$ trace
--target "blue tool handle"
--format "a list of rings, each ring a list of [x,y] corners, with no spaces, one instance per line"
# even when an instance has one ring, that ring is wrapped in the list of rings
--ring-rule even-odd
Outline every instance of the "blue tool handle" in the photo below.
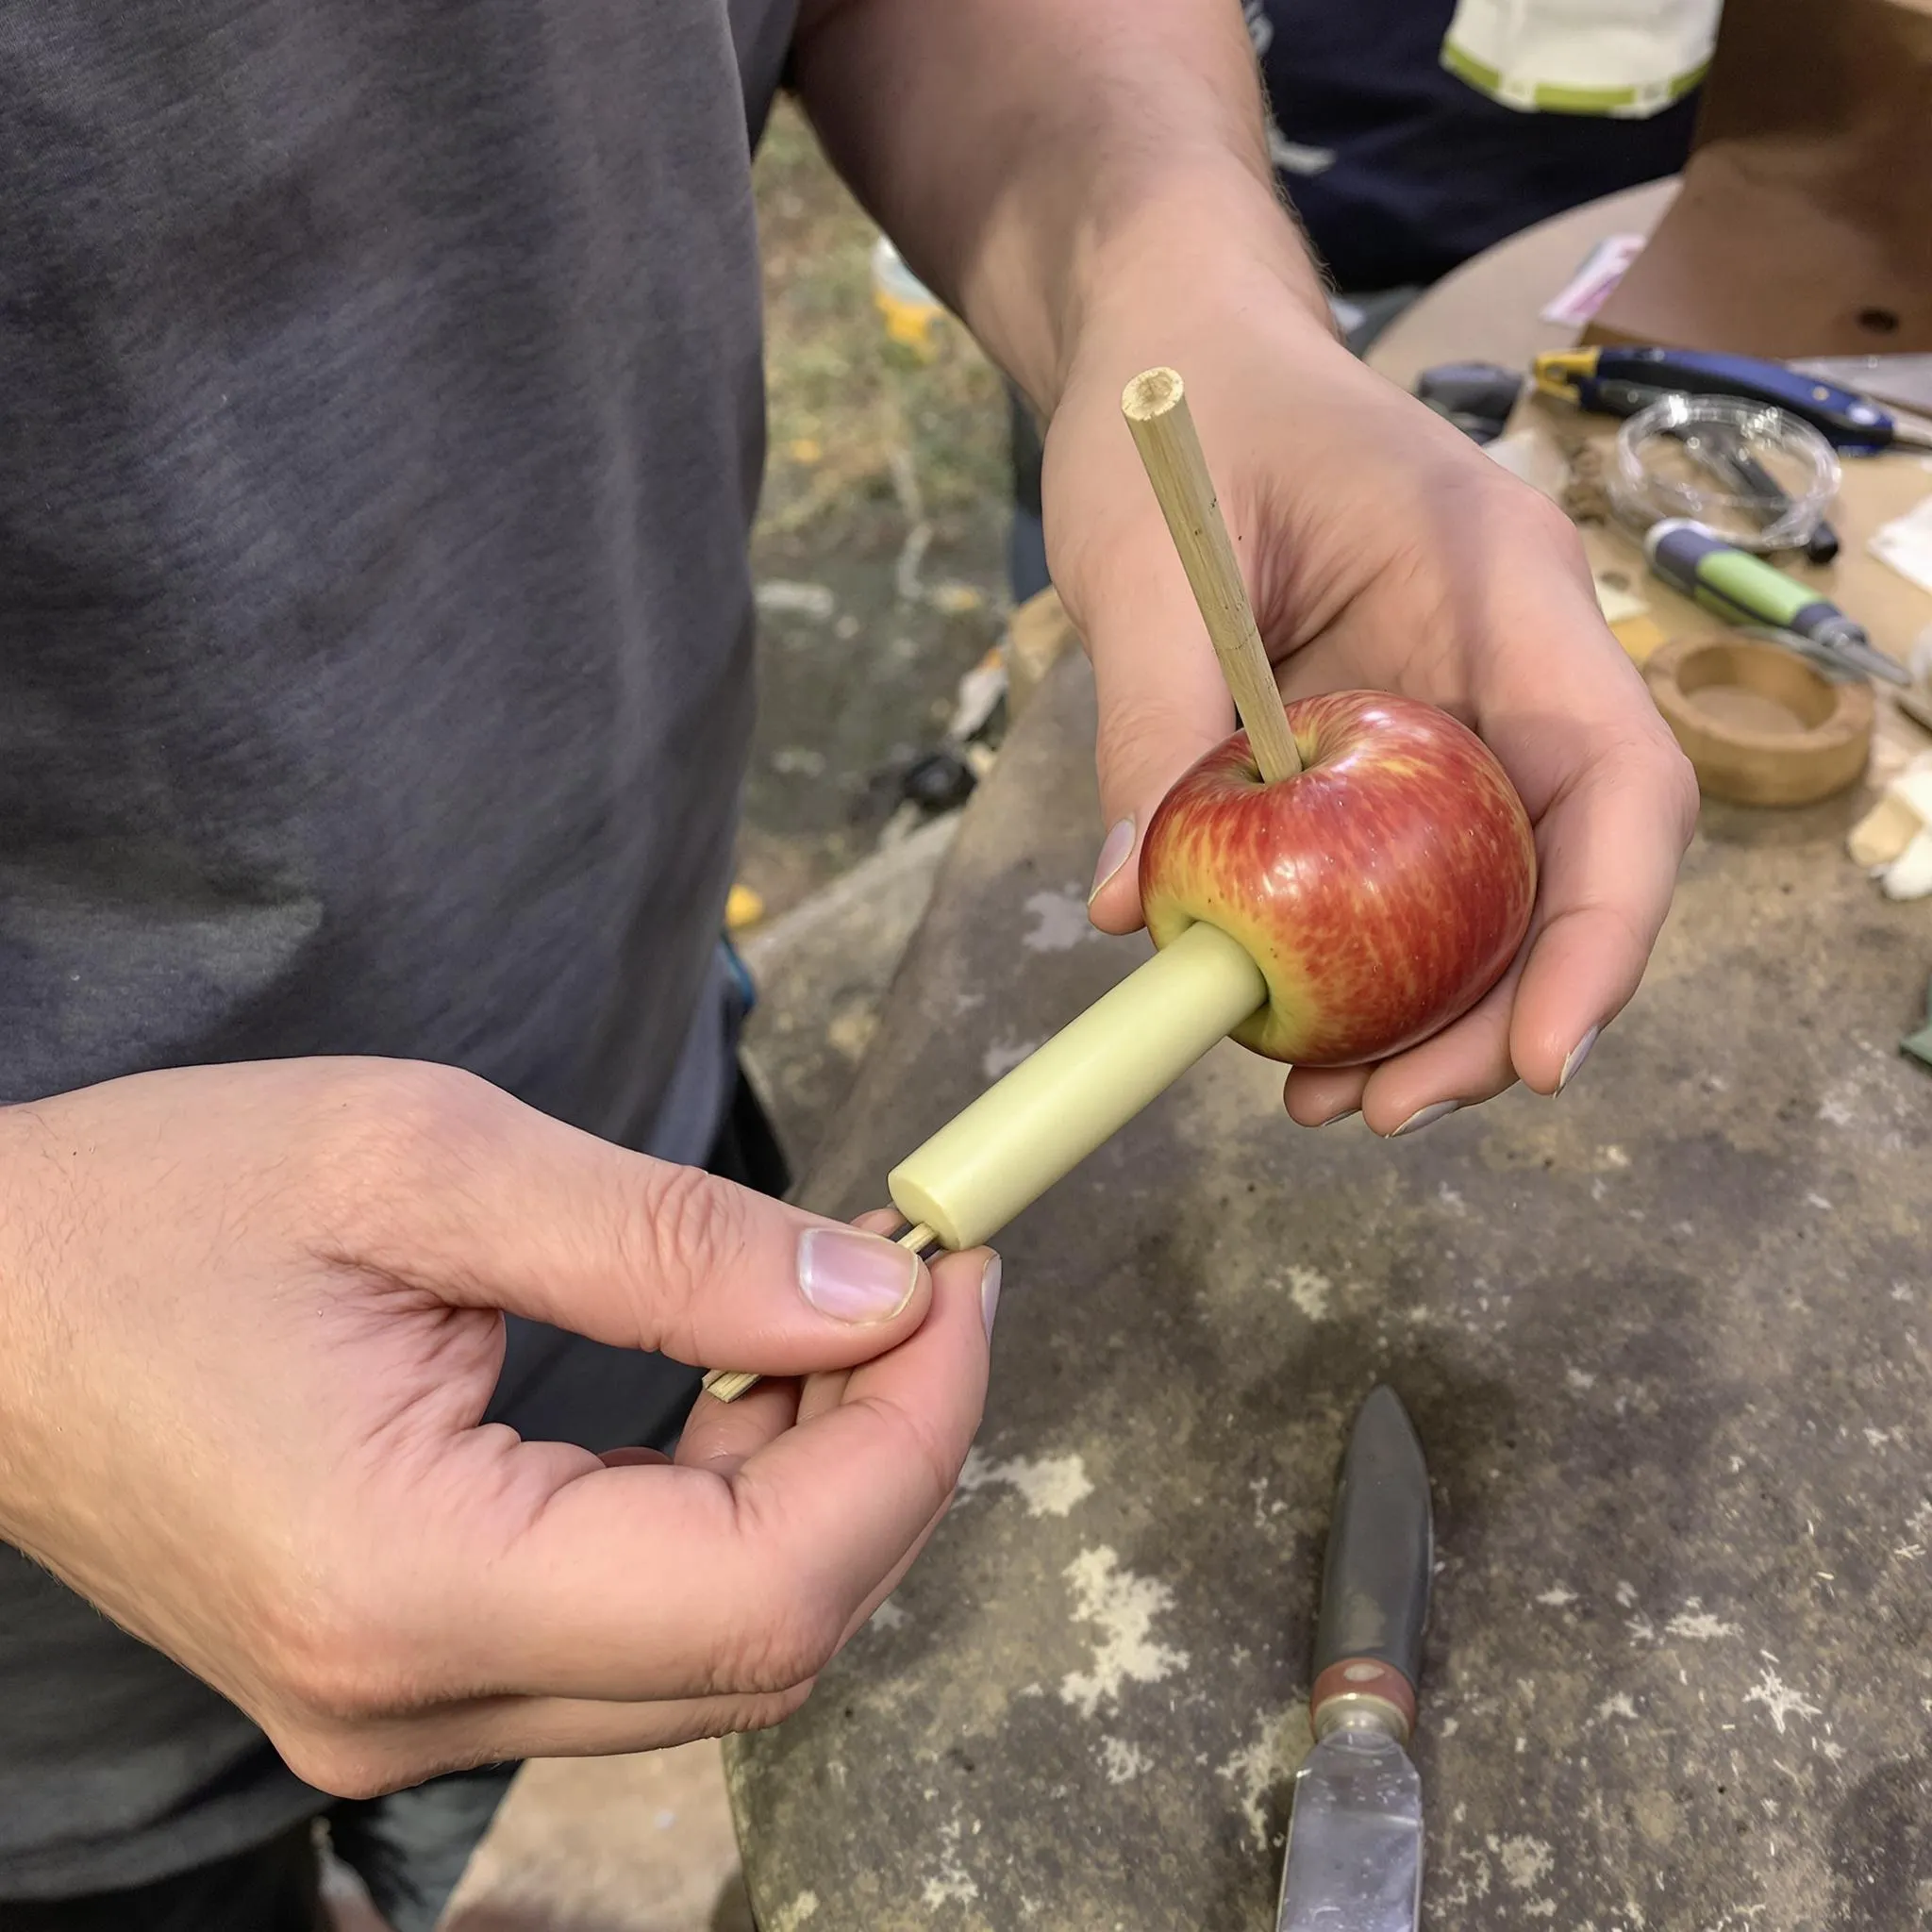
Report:
[[[1767,360],[1746,357],[1651,347],[1601,349],[1592,374],[1576,381],[1579,400],[1586,408],[1597,407],[1593,394],[1599,385],[1632,385],[1684,393],[1728,395],[1774,406],[1810,424],[1840,451],[1867,455],[1888,448],[1893,441],[1893,418],[1855,392]]]

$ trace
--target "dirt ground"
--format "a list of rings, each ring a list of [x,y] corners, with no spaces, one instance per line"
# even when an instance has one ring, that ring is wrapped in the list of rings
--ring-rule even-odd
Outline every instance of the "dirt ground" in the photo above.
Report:
[[[959,680],[997,640],[1007,603],[1008,411],[1002,383],[958,324],[942,316],[933,329],[931,360],[891,340],[873,295],[871,257],[877,231],[824,163],[803,116],[781,102],[756,167],[765,263],[771,458],[752,557],[760,592],[759,720],[744,804],[740,875],[776,915],[872,851],[899,801],[898,775],[915,757],[937,747]]]

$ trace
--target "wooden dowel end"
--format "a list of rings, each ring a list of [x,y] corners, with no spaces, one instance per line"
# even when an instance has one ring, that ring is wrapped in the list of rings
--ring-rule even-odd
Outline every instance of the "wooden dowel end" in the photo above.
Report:
[[[1163,366],[1139,374],[1124,391],[1122,408],[1171,533],[1264,782],[1293,776],[1303,768],[1204,458],[1179,374]]]

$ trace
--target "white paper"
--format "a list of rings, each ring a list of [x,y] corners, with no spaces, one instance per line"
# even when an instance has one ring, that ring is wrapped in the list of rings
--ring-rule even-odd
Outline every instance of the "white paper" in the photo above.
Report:
[[[1868,552],[1920,588],[1932,594],[1932,495],[1928,495],[1915,508],[1881,527],[1868,541]]]
[[[1590,322],[1620,282],[1625,271],[1644,248],[1647,237],[1638,233],[1608,236],[1594,246],[1572,279],[1542,309],[1541,319],[1552,325],[1579,327]]]

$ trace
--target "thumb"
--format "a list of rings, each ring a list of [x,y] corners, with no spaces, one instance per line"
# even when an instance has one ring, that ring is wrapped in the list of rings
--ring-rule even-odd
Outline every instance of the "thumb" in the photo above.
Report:
[[[1098,710],[1096,755],[1105,832],[1090,899],[1090,917],[1104,931],[1125,934],[1141,924],[1138,859],[1149,822],[1174,781],[1237,726],[1234,707],[1172,544],[1138,571],[1139,585],[1122,584],[1104,600],[1096,600],[1082,632],[1093,665]]]
[[[661,1351],[683,1362],[787,1375],[853,1366],[891,1348],[920,1328],[932,1300],[929,1273],[915,1254],[878,1236],[807,1212],[711,1175],[621,1149],[525,1107],[482,1082],[457,1075],[440,1093],[390,1194],[393,1206],[361,1260],[451,1305],[497,1308],[615,1345]]]

